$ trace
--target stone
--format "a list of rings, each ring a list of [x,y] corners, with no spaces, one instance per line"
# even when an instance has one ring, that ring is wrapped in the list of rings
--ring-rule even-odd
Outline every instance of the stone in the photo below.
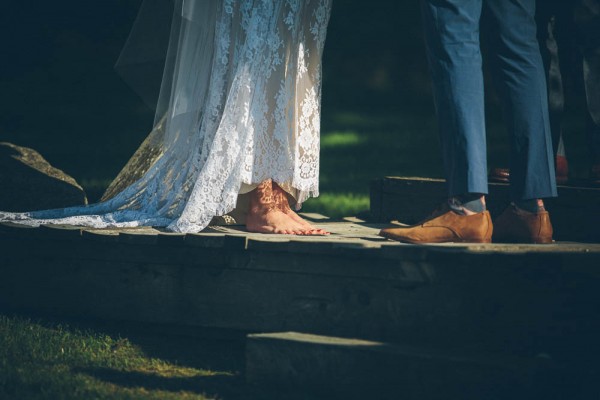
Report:
[[[71,177],[64,172],[52,166],[34,149],[18,146],[10,143],[0,142],[0,211],[19,212],[57,208],[87,204],[87,197],[82,187]]]

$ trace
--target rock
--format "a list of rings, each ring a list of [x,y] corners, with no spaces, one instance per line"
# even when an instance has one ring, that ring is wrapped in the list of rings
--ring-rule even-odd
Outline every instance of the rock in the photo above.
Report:
[[[0,210],[16,212],[48,209],[87,204],[87,198],[83,189],[74,179],[58,169],[52,166],[35,150],[0,141]]]

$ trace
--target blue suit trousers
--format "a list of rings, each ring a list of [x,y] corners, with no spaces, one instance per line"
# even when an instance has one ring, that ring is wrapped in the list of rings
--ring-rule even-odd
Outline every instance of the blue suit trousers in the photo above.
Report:
[[[491,34],[490,54],[503,102],[510,139],[511,198],[515,200],[554,197],[556,193],[553,151],[548,109],[546,78],[536,34],[535,11],[535,0],[421,0],[428,56],[431,72],[449,196],[488,192],[483,72],[480,44],[480,24],[482,15],[485,11]]]

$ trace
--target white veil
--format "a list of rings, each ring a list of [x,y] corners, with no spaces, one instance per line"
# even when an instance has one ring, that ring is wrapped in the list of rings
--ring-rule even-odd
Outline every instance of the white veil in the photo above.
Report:
[[[181,0],[144,0],[126,43],[115,66],[116,70],[145,103],[155,110],[154,128],[125,166],[111,183],[102,197],[101,201],[109,200],[143,177],[165,152],[167,148],[186,149],[177,144],[185,139],[180,135],[165,137],[165,131],[173,132],[177,124],[181,125],[186,122],[189,129],[194,117],[202,115],[214,52],[214,36],[217,12],[222,0],[185,1]],[[173,96],[176,92],[178,97],[189,96],[185,103],[189,108],[181,115],[167,114],[174,101]],[[179,131],[194,135],[193,131],[182,126]],[[186,154],[179,153],[178,158],[186,158]],[[178,59],[177,54],[183,55]]]

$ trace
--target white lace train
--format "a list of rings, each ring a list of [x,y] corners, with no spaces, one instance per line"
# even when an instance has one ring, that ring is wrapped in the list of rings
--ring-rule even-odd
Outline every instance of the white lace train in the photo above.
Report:
[[[234,209],[239,191],[243,184],[254,184],[271,178],[289,190],[300,204],[309,197],[318,195],[321,70],[321,59],[332,0],[176,0],[168,57],[153,131],[110,187],[101,202],[87,206],[22,213],[0,212],[0,221],[10,221],[29,225],[52,224],[69,224],[99,228],[112,227],[165,226],[175,232],[197,232],[206,227],[214,216],[223,215]]]

